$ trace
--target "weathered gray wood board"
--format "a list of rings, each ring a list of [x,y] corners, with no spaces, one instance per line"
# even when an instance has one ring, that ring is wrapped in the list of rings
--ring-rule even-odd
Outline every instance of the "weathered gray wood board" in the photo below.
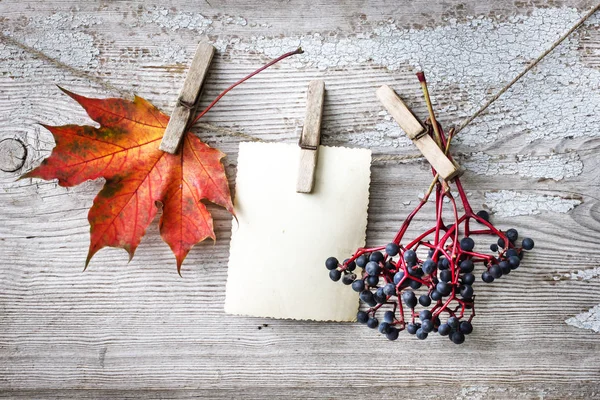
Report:
[[[389,155],[413,156],[417,151],[376,99],[375,90],[384,83],[393,87],[422,119],[427,113],[414,72],[425,68],[438,118],[447,126],[459,123],[542,51],[593,5],[591,1],[511,2],[448,1],[335,2],[172,2],[168,3],[44,1],[0,1],[0,139],[18,139],[28,147],[25,163],[18,172],[0,172],[0,398],[263,398],[384,397],[431,398],[600,398],[600,184],[600,15],[590,21],[489,109],[488,113],[459,134],[453,151],[467,171],[463,178],[474,206],[489,209],[499,228],[515,228],[536,240],[536,248],[520,270],[492,285],[478,285],[475,331],[460,348],[439,337],[421,342],[405,333],[394,343],[357,324],[318,323],[235,317],[222,313],[231,216],[214,206],[217,243],[201,243],[189,254],[179,278],[170,249],[160,240],[156,224],[150,227],[131,264],[122,250],[102,250],[82,273],[89,239],[87,211],[103,182],[90,182],[68,190],[50,182],[15,179],[47,156],[54,145],[50,133],[36,124],[88,123],[84,111],[54,86],[97,97],[140,95],[167,112],[172,109],[197,44],[203,37],[218,47],[201,101],[205,105],[222,89],[275,56],[301,45],[306,54],[285,61],[232,91],[206,117],[197,135],[228,153],[225,163],[229,179],[234,181],[239,131],[260,139],[296,142],[303,117],[305,87],[311,79],[324,79],[327,85],[322,132],[322,144],[371,147],[376,158]],[[423,158],[373,163],[368,244],[386,244],[430,181],[429,172]],[[1,170],[12,170],[23,154],[14,143],[0,154]],[[414,221],[414,230],[430,225],[432,213],[430,209]]]

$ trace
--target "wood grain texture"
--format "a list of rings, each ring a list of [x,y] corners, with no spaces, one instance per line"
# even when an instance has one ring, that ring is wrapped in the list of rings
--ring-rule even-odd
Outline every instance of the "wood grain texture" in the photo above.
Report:
[[[204,119],[196,134],[229,155],[224,161],[231,184],[235,178],[239,132],[262,139],[296,143],[304,115],[303,97],[309,80],[324,79],[327,85],[321,144],[371,148],[375,156],[412,156],[418,152],[377,102],[375,90],[384,83],[400,90],[408,106],[419,116],[428,114],[415,75],[416,64],[425,64],[436,114],[443,125],[457,124],[592,5],[592,1],[515,2],[511,1],[281,2],[185,2],[160,3],[41,1],[0,1],[0,139],[18,139],[27,145],[27,157],[21,171],[0,173],[0,398],[398,398],[600,398],[600,341],[597,333],[568,325],[564,321],[600,303],[600,279],[574,280],[568,275],[600,266],[600,231],[598,106],[600,25],[592,21],[528,75],[457,139],[453,152],[468,169],[462,180],[476,207],[491,209],[497,227],[514,228],[536,240],[536,248],[521,269],[493,285],[477,284],[477,313],[474,332],[460,348],[439,337],[422,342],[404,334],[394,343],[357,324],[303,322],[229,316],[223,310],[231,219],[227,212],[212,206],[217,243],[201,243],[190,252],[179,277],[169,249],[161,240],[155,223],[150,227],[131,263],[123,250],[109,249],[99,252],[84,274],[82,270],[89,242],[88,210],[102,182],[91,182],[67,190],[52,182],[16,179],[40,162],[54,146],[51,135],[37,124],[89,123],[83,110],[56,89],[55,83],[90,97],[142,95],[163,110],[172,110],[198,40],[205,38],[218,47],[199,106],[205,105],[223,89],[274,56],[302,45],[306,53],[277,65],[232,91]],[[425,159],[373,163],[367,245],[387,244],[432,179]],[[414,221],[410,235],[432,224],[433,209],[429,205]]]

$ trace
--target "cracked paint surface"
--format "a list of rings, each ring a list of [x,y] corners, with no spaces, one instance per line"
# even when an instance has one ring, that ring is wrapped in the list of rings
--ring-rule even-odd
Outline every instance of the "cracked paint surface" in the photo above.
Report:
[[[485,193],[485,203],[490,210],[496,215],[504,217],[531,215],[537,215],[546,212],[567,213],[583,202],[577,199],[567,199],[556,196],[532,194],[521,193],[515,191],[503,190],[501,191]]]
[[[5,28],[2,33],[13,38],[30,47],[73,67],[86,70],[98,67],[98,56],[100,52],[95,43],[95,38],[85,31],[92,26],[102,24],[102,19],[91,15],[59,12],[45,17],[36,16],[30,19],[19,29],[12,31]],[[0,43],[0,58],[5,64],[8,60],[8,73],[13,77],[27,77],[35,67],[39,67],[44,63],[40,60],[27,61],[32,64],[14,62],[14,55],[23,52]]]
[[[488,17],[475,17],[469,22],[461,23],[451,20],[444,26],[417,30],[400,28],[391,21],[379,22],[354,35],[346,36],[336,33],[332,35],[327,32],[277,38],[255,36],[250,39],[228,38],[217,40],[217,46],[221,51],[244,52],[258,52],[273,58],[287,49],[302,45],[306,54],[289,61],[300,67],[308,67],[322,69],[341,68],[364,64],[382,66],[391,71],[402,69],[426,70],[433,94],[445,94],[462,102],[449,123],[456,124],[472,114],[483,101],[520,71],[572,25],[582,14],[571,8],[535,9],[530,15],[510,17],[508,21],[498,22]],[[599,136],[599,131],[593,128],[593,122],[599,122],[600,100],[599,84],[600,72],[585,65],[579,57],[580,38],[576,35],[569,39],[494,105],[490,112],[465,129],[456,140],[464,145],[477,146],[502,138],[519,134],[527,143],[540,139],[558,139],[566,137]],[[456,105],[441,105],[440,114],[451,109],[456,109]],[[586,24],[597,25],[598,18],[594,17]],[[487,133],[481,136],[482,129]]]
[[[518,154],[515,156],[502,156],[493,155],[483,152],[479,152],[466,154],[461,157],[460,165],[468,170],[481,175],[517,175],[527,178],[545,178],[557,181],[579,175],[583,172],[583,163],[576,151],[570,151],[560,154],[556,153],[544,155],[522,154]]]
[[[600,267],[595,267],[597,268],[586,269],[573,272],[569,272],[563,273],[553,276],[553,279],[557,281],[561,280],[565,280],[588,281],[592,280],[600,276]]]
[[[600,305],[597,305],[592,308],[586,312],[581,313],[565,321],[567,324],[578,328],[591,330],[596,333],[600,333]]]

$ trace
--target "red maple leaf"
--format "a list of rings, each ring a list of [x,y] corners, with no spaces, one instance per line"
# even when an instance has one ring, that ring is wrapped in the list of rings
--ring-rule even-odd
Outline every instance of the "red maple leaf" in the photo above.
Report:
[[[45,126],[53,135],[57,144],[51,155],[36,168],[22,177],[27,178],[57,179],[60,186],[71,186],[102,177],[106,179],[106,183],[96,197],[88,215],[91,229],[91,241],[85,267],[97,251],[106,246],[124,248],[132,258],[147,228],[158,212],[157,204],[162,204],[163,212],[159,223],[161,236],[176,256],[178,272],[187,254],[194,245],[209,237],[215,240],[212,216],[201,201],[205,199],[222,206],[233,214],[233,207],[227,180],[221,160],[226,154],[209,146],[189,132],[185,134],[178,154],[174,155],[163,152],[158,148],[169,118],[149,102],[137,96],[133,101],[115,98],[107,99],[87,98],[61,89],[79,103],[100,127],[71,125],[59,126]]]

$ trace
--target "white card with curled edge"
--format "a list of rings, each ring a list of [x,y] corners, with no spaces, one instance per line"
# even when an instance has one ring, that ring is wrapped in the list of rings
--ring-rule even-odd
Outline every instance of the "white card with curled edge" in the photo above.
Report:
[[[233,221],[225,305],[225,312],[233,314],[263,317],[327,321],[355,321],[359,303],[358,294],[340,281],[332,282],[324,265],[327,258],[333,255],[341,261],[351,256],[357,248],[365,246],[370,179],[371,150],[320,146],[313,192],[308,194],[296,192],[296,187],[300,150],[299,145],[244,142],[240,144],[234,203],[238,221]]]

